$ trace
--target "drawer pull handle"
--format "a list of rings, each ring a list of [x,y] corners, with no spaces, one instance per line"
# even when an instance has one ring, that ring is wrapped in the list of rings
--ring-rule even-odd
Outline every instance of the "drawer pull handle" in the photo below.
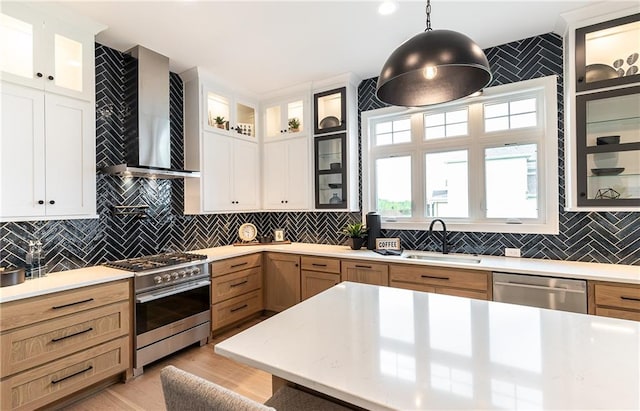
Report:
[[[356,268],[361,268],[372,269],[372,266],[368,265],[355,265]]]
[[[51,339],[51,342],[56,342],[72,337],[86,333],[92,331],[93,329],[92,327],[88,328],[88,329],[71,334],[61,337]]]
[[[421,275],[422,278],[433,279],[439,280],[443,280],[448,281],[449,279],[449,277],[432,276],[426,275]]]
[[[313,266],[322,267],[326,267],[327,265],[328,264],[312,263]]]
[[[69,375],[65,377],[55,380],[53,380],[52,379],[51,384],[56,384],[73,377],[93,369],[93,366],[90,365],[85,369]]]
[[[242,263],[236,264],[229,266],[232,268],[234,268],[246,265],[248,264],[248,262],[244,262]]]
[[[622,300],[639,301],[640,301],[640,298],[631,297],[622,296],[620,297]]]
[[[63,305],[57,306],[53,306],[52,309],[59,309],[63,308],[80,304],[93,301],[94,299],[95,298],[90,298],[88,299],[71,303]]]
[[[243,281],[235,284],[231,284],[230,287],[235,287],[243,285],[249,282],[247,281],[249,280],[245,280]]]
[[[241,306],[230,310],[230,312],[235,312],[243,309],[248,307],[248,304],[245,304]]]

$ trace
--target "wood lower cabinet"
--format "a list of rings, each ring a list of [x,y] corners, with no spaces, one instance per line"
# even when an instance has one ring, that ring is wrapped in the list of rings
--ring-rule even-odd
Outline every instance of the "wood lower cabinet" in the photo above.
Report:
[[[631,320],[640,321],[640,285],[600,282],[589,281],[589,293],[588,310],[590,314]]]
[[[301,296],[303,300],[315,295],[341,282],[341,264],[340,260],[331,258],[306,256],[301,256]]]
[[[262,263],[262,253],[258,253],[249,255],[222,260],[211,263],[211,275],[212,279],[211,290],[211,301],[212,331],[215,332],[229,325],[243,320],[263,310],[262,290],[263,286]]]
[[[0,365],[1,391],[0,409],[32,409],[45,406],[110,377],[121,374],[131,369],[131,287],[129,279],[82,288],[2,304],[0,308],[2,359]]]
[[[354,261],[342,260],[342,277],[343,281],[347,281],[370,284],[374,285],[389,286],[389,266],[386,264],[376,264],[363,261]]]
[[[486,271],[416,265],[404,265],[396,264],[389,267],[390,286],[400,288],[458,296],[477,299],[492,300],[491,273]]]
[[[268,252],[265,254],[265,309],[271,311],[279,312],[285,310],[301,301],[301,278],[300,261],[301,257],[298,255]]]

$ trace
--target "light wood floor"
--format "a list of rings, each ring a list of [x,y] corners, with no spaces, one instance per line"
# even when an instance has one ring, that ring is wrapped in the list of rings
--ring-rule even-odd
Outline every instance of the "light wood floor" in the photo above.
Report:
[[[92,396],[79,401],[62,409],[70,411],[137,410],[165,410],[160,379],[159,375],[162,368],[167,365],[172,365],[228,388],[240,394],[262,403],[271,396],[271,375],[267,373],[238,363],[214,353],[213,348],[215,344],[261,321],[257,319],[240,327],[233,329],[211,341],[203,347],[189,347],[177,353],[144,367],[144,373],[140,376],[132,379],[125,384],[121,383],[112,386]]]

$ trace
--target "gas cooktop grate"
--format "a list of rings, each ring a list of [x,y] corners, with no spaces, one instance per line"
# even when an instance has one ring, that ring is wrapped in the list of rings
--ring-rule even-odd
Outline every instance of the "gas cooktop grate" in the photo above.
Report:
[[[133,258],[103,263],[103,265],[109,267],[128,271],[137,272],[160,268],[181,264],[193,262],[197,262],[208,259],[206,255],[177,252],[165,253],[156,255]]]

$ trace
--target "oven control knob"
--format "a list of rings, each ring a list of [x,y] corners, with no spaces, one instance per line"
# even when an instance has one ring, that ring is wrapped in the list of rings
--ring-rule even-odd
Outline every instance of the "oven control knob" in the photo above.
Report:
[[[187,270],[187,272],[188,276],[192,276],[194,275],[194,271],[191,269],[189,270]]]
[[[176,280],[180,277],[178,272],[174,272],[173,274],[172,272],[172,276],[174,280]]]
[[[185,278],[187,274],[186,271],[182,270],[177,274],[182,278]]]
[[[164,281],[167,282],[171,281],[171,275],[167,273],[162,276]]]
[[[162,278],[160,276],[156,276],[154,277],[154,281],[157,285],[158,284],[162,283]]]
[[[192,271],[193,273],[194,274],[198,274],[200,273],[200,269],[199,267],[195,267],[195,269],[194,267]]]

